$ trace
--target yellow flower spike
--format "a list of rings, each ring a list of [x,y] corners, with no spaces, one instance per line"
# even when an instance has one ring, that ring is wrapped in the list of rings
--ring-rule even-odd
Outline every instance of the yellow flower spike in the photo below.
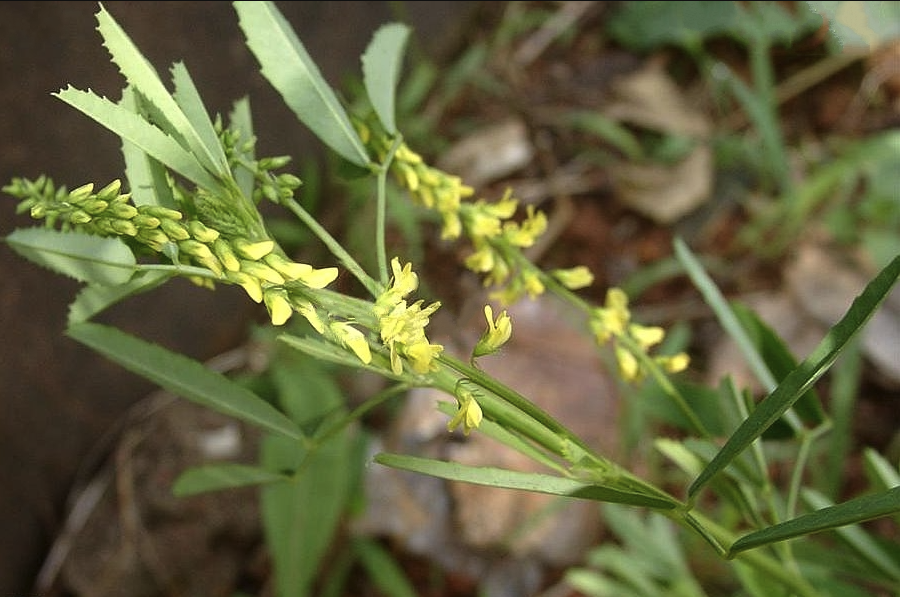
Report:
[[[350,348],[359,359],[365,364],[371,363],[371,354],[369,345],[364,334],[360,331],[348,323],[340,321],[334,321],[329,324],[329,328],[339,340],[344,347]]]
[[[225,274],[226,279],[243,287],[247,293],[254,302],[259,303],[263,301],[263,291],[260,283],[258,279],[245,273],[238,271],[239,272],[226,271]]]
[[[316,309],[313,304],[309,301],[301,299],[297,299],[291,298],[294,307],[312,326],[319,334],[324,334],[325,330],[325,326]]]
[[[577,266],[569,269],[557,269],[552,271],[551,275],[561,283],[565,287],[570,290],[576,290],[590,286],[594,282],[594,277],[591,271],[586,266]]]
[[[275,246],[274,241],[268,240],[253,242],[243,238],[237,238],[232,241],[232,245],[237,254],[252,261],[258,261],[273,251]]]
[[[285,280],[276,270],[262,263],[254,261],[240,260],[241,271],[260,280],[276,285],[283,285]]]
[[[473,392],[458,387],[456,394],[458,406],[457,412],[447,425],[448,431],[452,431],[462,424],[463,426],[463,431],[466,436],[474,429],[478,428],[483,418],[483,413],[477,401]]]
[[[282,288],[269,288],[263,292],[264,301],[271,318],[272,324],[276,326],[280,326],[286,323],[294,312],[291,304],[288,299],[288,293]]]
[[[654,345],[658,344],[664,339],[665,333],[662,327],[652,326],[645,326],[638,324],[630,324],[628,327],[628,333],[641,347],[645,351]]]
[[[493,317],[493,311],[491,305],[485,305],[484,310],[484,314],[487,321],[487,329],[482,335],[475,347],[472,354],[472,359],[496,353],[511,337],[512,327],[511,319],[506,310],[502,311],[495,321]]]

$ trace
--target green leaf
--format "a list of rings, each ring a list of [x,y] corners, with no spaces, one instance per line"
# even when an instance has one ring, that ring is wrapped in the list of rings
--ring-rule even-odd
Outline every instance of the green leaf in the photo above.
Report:
[[[106,128],[133,144],[152,157],[199,186],[212,191],[221,190],[221,185],[201,164],[196,157],[184,149],[176,140],[145,120],[140,116],[109,100],[98,96],[91,91],[81,91],[70,86],[54,95],[93,119]]]
[[[863,457],[864,465],[867,475],[872,486],[881,489],[885,489],[900,485],[900,473],[897,466],[888,462],[887,459],[872,448],[865,448],[863,451]]]
[[[241,144],[254,140],[254,131],[249,99],[245,97],[233,103],[233,108],[229,116],[229,128],[240,132]],[[253,172],[245,168],[238,168],[233,175],[243,196],[247,198],[252,198],[255,181]],[[254,147],[248,151],[241,150],[241,155],[249,161],[256,161]]]
[[[223,463],[197,467],[187,470],[178,477],[172,487],[173,495],[180,497],[189,496],[207,492],[255,485],[259,485],[286,481],[289,477],[259,467],[234,463]]]
[[[754,311],[744,304],[735,302],[731,304],[733,312],[739,321],[769,370],[776,379],[781,380],[797,367],[796,359],[787,345],[774,330],[767,325]],[[814,426],[823,423],[825,418],[820,399],[814,389],[811,389],[798,399],[796,410],[808,425]]]
[[[154,289],[175,275],[175,272],[159,271],[144,271],[138,273],[125,283],[111,286],[88,285],[80,291],[69,307],[68,320],[68,325],[84,322],[111,306],[126,298]]]
[[[224,178],[229,173],[224,154],[217,140],[210,144],[208,138],[204,140],[204,134],[195,129],[193,121],[184,113],[176,100],[169,92],[153,67],[111,15],[102,6],[96,16],[99,30],[114,61],[129,84],[151,103],[168,125],[164,128],[179,140],[179,145],[196,157],[207,171]],[[195,97],[188,98],[192,93],[182,88],[182,99],[190,106],[193,118],[199,121]],[[182,85],[185,78],[179,75]],[[195,88],[192,95],[196,96]]]
[[[239,24],[245,35],[248,46],[261,65],[261,73],[282,96],[285,102],[302,122],[322,141],[340,155],[352,163],[364,167],[370,162],[364,146],[333,90],[325,80],[294,31],[273,2],[247,1],[237,1],[232,4],[239,15]]]
[[[172,393],[201,405],[252,424],[264,429],[296,440],[302,437],[301,432],[289,419],[267,402],[249,390],[219,373],[209,369],[197,361],[142,340],[112,327],[94,323],[86,322],[68,327],[67,335],[94,350],[133,373],[140,375]]]
[[[101,285],[117,285],[128,281],[136,271],[136,258],[129,248],[120,238],[106,238],[73,231],[63,232],[48,228],[36,227],[15,230],[4,239],[14,251],[35,263],[85,283]]]
[[[810,513],[743,536],[734,543],[729,550],[729,557],[750,549],[778,542],[882,517],[900,512],[900,487],[895,487],[889,490],[852,499],[837,505],[825,507]]]
[[[628,47],[640,50],[649,50],[665,44],[673,44],[691,48],[698,47],[705,39],[730,32],[738,19],[740,13],[737,6],[731,2],[701,1],[696,2],[630,1],[621,6],[608,21],[607,30],[614,39]]]
[[[372,40],[361,58],[363,71],[364,84],[369,100],[386,131],[393,136],[397,133],[395,108],[396,94],[401,72],[405,47],[410,31],[408,27],[400,23],[391,23],[383,26],[376,31]]]
[[[353,549],[373,584],[382,594],[393,597],[416,597],[417,593],[401,566],[384,547],[374,540],[361,536],[353,538]]]
[[[640,161],[644,159],[644,152],[639,140],[627,127],[615,120],[604,115],[598,111],[584,111],[568,111],[563,118],[564,123],[576,130],[582,131],[595,136],[611,145],[617,150],[622,152],[627,159],[633,161]]]
[[[262,445],[262,463],[269,470],[294,470],[294,475],[287,483],[263,487],[261,507],[264,528],[275,566],[276,595],[302,597],[308,594],[321,568],[321,561],[330,546],[350,494],[351,480],[356,469],[352,463],[352,437],[346,429],[322,443],[312,442],[306,447],[279,437],[266,437]],[[307,359],[292,359],[274,365],[272,371],[280,402],[285,410],[306,421],[319,419],[344,403],[335,381],[315,363]]]
[[[175,89],[174,98],[189,123],[191,134],[196,137],[214,167],[212,171],[216,173],[223,178],[230,176],[230,171],[225,153],[208,112],[198,91],[185,65],[181,61],[172,65],[172,78]],[[199,150],[192,145],[196,155]]]
[[[136,206],[143,205],[156,205],[174,209],[179,209],[168,181],[166,169],[160,161],[152,157],[135,144],[123,138],[122,143],[122,152],[125,164],[125,170],[132,201]],[[142,114],[142,109],[138,95],[130,86],[123,89],[123,95],[120,105],[125,109],[136,114]]]
[[[900,276],[900,256],[898,256],[875,277],[855,300],[843,318],[834,325],[814,351],[769,394],[731,436],[720,451],[689,488],[689,495],[694,496],[710,479],[724,468],[783,414],[829,369],[844,348],[875,312]]]
[[[514,489],[596,501],[628,504],[659,509],[674,509],[678,502],[669,501],[660,497],[620,490],[608,485],[536,473],[527,473],[490,467],[476,467],[407,455],[382,453],[375,456],[375,462],[392,467],[446,479],[509,489]]]
[[[860,526],[854,524],[834,529],[839,537],[851,547],[856,554],[895,583],[900,582],[900,560],[895,556],[884,550],[878,542]],[[810,506],[820,510],[825,508],[832,507],[832,503],[822,494],[812,489],[805,489],[802,494],[804,501]],[[897,499],[895,512],[900,512],[900,494]]]

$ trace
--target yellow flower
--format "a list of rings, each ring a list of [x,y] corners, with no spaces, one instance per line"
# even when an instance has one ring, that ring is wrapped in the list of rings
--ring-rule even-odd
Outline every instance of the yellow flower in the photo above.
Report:
[[[686,353],[682,352],[674,355],[658,357],[655,359],[667,372],[676,373],[683,371],[689,366],[690,362],[689,356]]]
[[[590,326],[597,339],[598,343],[604,343],[612,337],[617,337],[624,334],[630,321],[630,313],[627,308],[628,300],[627,295],[620,288],[611,288],[607,292],[604,308],[597,308],[593,310]]]
[[[588,287],[593,283],[594,277],[590,270],[584,266],[578,266],[568,269],[557,269],[552,271],[551,275],[559,281],[566,288],[572,290]]]
[[[243,238],[235,238],[232,242],[232,246],[239,255],[251,261],[258,261],[273,251],[275,246],[274,241],[268,240],[253,242]]]
[[[243,272],[238,272],[226,271],[225,276],[228,280],[242,286],[247,293],[254,302],[259,303],[263,301],[263,293],[261,285],[258,279]]]
[[[411,365],[414,371],[421,374],[425,374],[435,369],[434,359],[438,357],[443,351],[443,346],[436,344],[430,344],[427,339],[423,336],[420,340],[404,348],[404,353]]]
[[[492,308],[489,304],[484,306],[484,314],[488,325],[487,329],[482,335],[475,347],[471,358],[475,358],[496,353],[510,338],[512,330],[511,319],[505,309],[494,321]]]
[[[638,324],[630,324],[628,327],[628,333],[641,347],[645,351],[659,343],[664,339],[665,333],[662,327],[652,326],[645,326]]]
[[[631,382],[639,380],[641,372],[639,363],[636,357],[626,348],[616,343],[614,350],[618,365],[619,370],[624,380]]]
[[[483,418],[483,414],[473,392],[462,388],[457,388],[456,397],[458,404],[458,409],[455,415],[448,423],[448,431],[452,431],[461,424],[463,425],[463,433],[468,436],[472,429],[478,428]]]
[[[312,326],[319,334],[324,334],[325,330],[325,326],[314,305],[308,300],[291,297],[293,306]]]
[[[293,308],[289,301],[287,292],[281,288],[269,288],[264,291],[263,297],[267,308],[271,317],[272,325],[279,326],[287,322],[293,313]]]
[[[350,348],[361,361],[365,364],[371,363],[371,354],[368,342],[363,333],[348,323],[341,321],[334,321],[329,324],[329,328],[335,335],[344,347]]]

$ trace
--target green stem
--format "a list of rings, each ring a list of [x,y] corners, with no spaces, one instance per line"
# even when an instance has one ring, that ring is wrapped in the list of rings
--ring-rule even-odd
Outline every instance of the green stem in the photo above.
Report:
[[[758,551],[745,551],[734,557],[760,572],[777,580],[794,592],[797,597],[819,597],[819,592],[802,577],[792,573],[780,562]],[[733,544],[736,539],[735,535],[697,512],[692,512],[681,517],[677,517],[672,513],[663,512],[677,522],[684,524],[696,532],[700,533],[701,537],[708,542],[714,538],[713,546],[718,552],[720,547]]]
[[[381,285],[387,287],[389,279],[385,237],[386,231],[386,182],[391,163],[397,150],[402,144],[402,135],[398,134],[392,144],[384,161],[379,167],[377,181],[376,239],[376,252]]]
[[[327,230],[317,222],[315,218],[307,212],[294,198],[284,200],[282,204],[299,218],[328,248],[331,252],[359,281],[373,297],[379,296],[382,290],[381,286],[365,272],[359,264]]]

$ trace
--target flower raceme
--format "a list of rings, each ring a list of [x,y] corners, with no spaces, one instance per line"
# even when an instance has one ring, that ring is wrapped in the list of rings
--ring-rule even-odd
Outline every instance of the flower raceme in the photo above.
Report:
[[[589,325],[598,343],[603,344],[609,341],[613,341],[613,348],[620,373],[625,380],[635,382],[640,381],[646,374],[634,352],[635,349],[646,355],[652,347],[663,341],[665,333],[662,328],[654,326],[645,326],[631,322],[631,315],[628,306],[628,297],[620,288],[611,288],[607,293],[604,307],[592,309]],[[652,357],[653,362],[667,372],[674,373],[684,370],[689,364],[689,356],[684,352],[673,355]]]
[[[418,278],[409,262],[401,267],[399,259],[395,257],[391,262],[393,276],[390,286],[377,298],[373,307],[373,313],[378,321],[379,331],[382,342],[390,351],[390,360],[392,372],[397,375],[403,374],[403,362],[401,357],[405,357],[414,372],[424,374],[434,370],[434,360],[443,350],[443,346],[430,343],[425,333],[425,328],[429,322],[430,317],[440,306],[439,301],[423,307],[424,302],[420,300],[409,306],[405,297],[418,288]]]
[[[301,313],[320,333],[324,329],[315,309],[309,301],[290,291],[291,285],[298,284],[305,288],[320,289],[334,281],[338,274],[337,267],[317,269],[310,265],[291,261],[276,251],[276,243],[270,239],[250,239],[240,236],[226,235],[198,220],[186,218],[181,211],[154,205],[131,205],[130,194],[120,194],[121,182],[116,180],[94,194],[94,184],[84,185],[70,192],[54,191],[52,182],[43,177],[34,182],[17,179],[3,190],[22,199],[17,211],[28,211],[36,219],[46,219],[49,225],[59,224],[65,229],[74,229],[91,234],[120,237],[128,244],[142,246],[153,252],[164,254],[176,264],[193,265],[210,271],[209,277],[191,276],[196,283],[211,287],[215,281],[240,285],[254,302],[265,304],[274,325],[284,325],[295,311]]]

